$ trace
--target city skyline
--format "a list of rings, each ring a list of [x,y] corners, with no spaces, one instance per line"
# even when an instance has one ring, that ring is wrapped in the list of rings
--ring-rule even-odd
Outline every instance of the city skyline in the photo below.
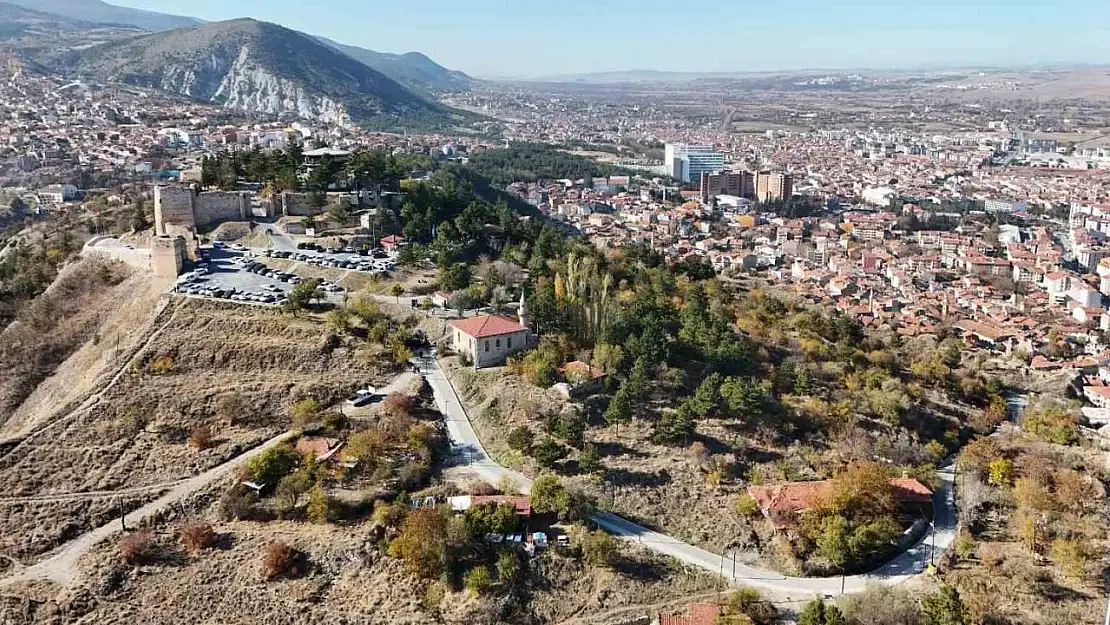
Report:
[[[1090,0],[1065,0],[1055,3],[1027,1],[975,0],[970,3],[941,2],[915,3],[908,0],[874,0],[831,7],[817,0],[806,0],[788,5],[741,4],[707,4],[695,11],[660,2],[634,3],[629,0],[608,0],[602,4],[571,0],[555,5],[527,3],[504,5],[488,0],[461,3],[427,0],[418,15],[408,6],[377,2],[368,7],[350,0],[322,0],[309,11],[289,0],[244,0],[235,3],[197,0],[184,13],[211,21],[247,17],[264,20],[345,43],[385,52],[421,51],[447,67],[488,78],[530,78],[644,70],[693,73],[873,69],[878,70],[989,66],[1004,67],[1110,63],[1110,41],[1102,24],[1110,23],[1110,6]],[[169,0],[114,0],[117,5],[180,14],[183,6]]]

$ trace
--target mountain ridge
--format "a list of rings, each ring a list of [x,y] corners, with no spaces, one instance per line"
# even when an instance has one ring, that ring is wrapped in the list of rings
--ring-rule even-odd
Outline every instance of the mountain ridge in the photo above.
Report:
[[[203,24],[202,20],[191,17],[167,14],[115,5],[99,0],[6,0],[11,4],[31,10],[58,15],[73,20],[92,24],[129,25],[145,30],[157,32]]]
[[[463,72],[447,68],[439,64],[423,53],[414,51],[399,54],[380,52],[357,46],[340,43],[326,37],[310,34],[316,40],[365,64],[404,85],[424,91],[449,91],[466,89],[473,85],[475,79]]]
[[[428,101],[379,72],[301,32],[267,22],[242,18],[129,38],[63,54],[54,63],[59,70],[171,92],[246,112],[271,115],[293,114],[301,118],[343,124],[381,120],[446,116],[443,107]]]

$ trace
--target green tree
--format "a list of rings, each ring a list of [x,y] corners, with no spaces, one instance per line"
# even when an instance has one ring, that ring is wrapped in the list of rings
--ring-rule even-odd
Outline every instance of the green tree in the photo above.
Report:
[[[534,447],[534,456],[542,467],[547,468],[553,468],[568,455],[568,451],[566,447],[551,439],[547,439],[542,443]]]
[[[247,461],[247,473],[252,482],[263,485],[265,490],[271,490],[297,465],[299,458],[291,446],[286,443],[269,449]]]
[[[456,263],[440,270],[438,280],[440,288],[445,291],[457,291],[465,289],[470,285],[471,279],[471,273],[468,266],[460,263]]]
[[[535,480],[530,490],[529,499],[532,510],[539,514],[556,513],[563,514],[568,510],[570,499],[569,494],[558,478],[550,474],[542,475]]]
[[[847,621],[839,607],[831,603],[825,605],[825,625],[847,625]]]
[[[989,462],[988,466],[989,476],[989,483],[994,486],[1001,487],[1009,487],[1013,485],[1014,477],[1014,464],[1010,459],[998,458]]]
[[[825,614],[826,610],[826,606],[821,598],[815,598],[805,605],[798,619],[798,625],[826,625],[826,619]]]
[[[600,343],[595,346],[593,357],[593,365],[602,371],[605,375],[610,375],[620,370],[625,358],[623,349],[618,345],[613,345],[605,343]]]
[[[394,283],[390,288],[390,294],[395,297],[396,302],[399,304],[399,297],[404,294],[405,290],[403,286],[398,283]]]
[[[320,287],[323,282],[319,279],[315,278],[313,279],[305,280],[293,287],[289,293],[284,308],[287,311],[296,314],[300,311],[306,309],[310,304],[323,298],[324,294]]]
[[[351,328],[351,320],[352,316],[349,310],[345,307],[340,306],[329,312],[326,316],[326,322],[329,328],[336,332],[343,333],[348,333]]]
[[[688,397],[674,411],[665,411],[654,424],[652,436],[653,441],[662,444],[685,444],[695,429],[694,416],[697,410],[691,406],[695,401],[693,397]]]
[[[598,446],[594,443],[586,443],[579,457],[579,468],[582,473],[595,473],[600,472],[603,468],[601,462],[601,456]]]
[[[592,566],[609,568],[613,566],[619,553],[619,546],[615,538],[602,530],[586,531],[581,538],[581,546],[585,561]]]
[[[619,433],[619,425],[630,421],[632,417],[632,399],[631,394],[627,387],[622,385],[612,397],[604,413],[604,418],[607,423],[615,427]]]
[[[851,550],[849,542],[851,537],[851,528],[847,519],[838,515],[833,515],[824,519],[821,524],[821,530],[816,540],[817,554],[839,568],[843,568],[849,561],[851,557]]]
[[[969,621],[968,613],[958,592],[954,586],[946,585],[937,592],[924,597],[921,602],[921,609],[924,625],[967,625]]]

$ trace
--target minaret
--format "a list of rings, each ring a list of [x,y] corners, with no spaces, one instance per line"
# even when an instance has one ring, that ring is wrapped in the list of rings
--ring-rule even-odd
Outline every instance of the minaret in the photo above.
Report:
[[[520,324],[525,327],[528,327],[527,314],[527,310],[524,291],[522,287],[518,310],[518,319]]]

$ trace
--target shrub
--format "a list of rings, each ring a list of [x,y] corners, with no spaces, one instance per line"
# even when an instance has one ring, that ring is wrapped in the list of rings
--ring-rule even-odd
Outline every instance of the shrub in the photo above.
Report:
[[[1071,445],[1076,443],[1079,438],[1077,424],[1074,416],[1058,408],[1048,408],[1033,411],[1024,419],[1023,427],[1033,435],[1047,442],[1062,445]]]
[[[841,603],[841,607],[849,622],[861,625],[918,625],[921,619],[920,610],[917,603],[904,588],[890,586],[873,586],[861,593],[844,598]]]
[[[295,403],[291,408],[291,412],[294,428],[302,429],[316,420],[319,414],[321,407],[319,402],[312,398],[306,398]]]
[[[182,525],[179,531],[179,536],[183,546],[188,552],[197,553],[214,546],[216,542],[216,535],[211,526],[205,523],[198,521],[188,521]]]
[[[248,461],[247,466],[248,475],[253,482],[263,485],[267,489],[274,489],[279,481],[293,469],[299,463],[299,457],[290,445],[283,444],[267,450]]]
[[[497,566],[498,579],[504,584],[511,586],[521,579],[522,567],[521,560],[516,550],[503,551],[498,557]]]
[[[507,442],[510,448],[516,451],[524,453],[530,452],[534,438],[534,436],[530,429],[525,426],[519,426],[511,430],[507,438]]]
[[[604,531],[597,530],[585,533],[581,540],[581,546],[585,561],[592,566],[601,567],[612,567],[619,553],[619,547],[616,539]]]
[[[423,484],[428,472],[428,466],[420,462],[409,462],[400,468],[397,475],[402,487],[408,490],[412,490],[418,488]]]
[[[152,360],[148,366],[148,372],[153,375],[166,375],[172,373],[175,368],[175,361],[170,355],[161,355]]]
[[[384,437],[381,431],[374,429],[357,432],[351,436],[344,451],[344,455],[355,460],[364,465],[374,466],[385,445]]]
[[[748,587],[742,587],[729,595],[724,606],[724,615],[729,616],[737,616],[742,615],[747,617],[756,625],[769,625],[778,621],[778,613],[773,604],[764,598],[758,590]]]
[[[211,428],[206,425],[201,425],[192,429],[188,438],[188,444],[196,450],[204,450],[211,446],[213,438]]]
[[[225,492],[220,501],[220,508],[224,518],[231,520],[245,520],[253,518],[256,514],[258,501],[258,497],[254,491],[241,484],[236,484]]]
[[[302,555],[294,548],[285,542],[278,540],[269,543],[265,548],[262,556],[263,576],[266,581],[274,580],[282,577],[289,578],[294,578],[300,575],[303,571]]]
[[[221,397],[217,403],[216,412],[216,416],[225,422],[229,425],[234,425],[249,421],[247,414],[250,408],[245,399],[240,395],[236,393],[231,393]]]
[[[432,447],[432,440],[434,432],[430,426],[426,424],[415,424],[408,429],[407,437],[407,441],[409,449],[416,452],[430,451]]]
[[[467,571],[464,577],[464,585],[470,591],[476,594],[480,594],[488,589],[493,583],[493,579],[488,567],[480,565]]]
[[[332,519],[334,512],[334,505],[332,500],[318,483],[310,492],[308,504],[306,512],[309,520],[314,523],[321,524],[326,523]]]
[[[346,429],[349,422],[347,417],[341,412],[329,412],[324,414],[323,419],[323,424],[325,428],[331,432],[336,433]]]
[[[749,517],[755,515],[759,510],[758,504],[755,499],[746,493],[742,493],[737,500],[735,508],[737,514],[743,517]]]
[[[155,560],[158,553],[158,547],[153,535],[145,530],[129,534],[122,538],[119,545],[120,553],[126,563],[132,565],[146,564]]]
[[[924,622],[930,625],[966,625],[970,622],[968,612],[957,590],[952,586],[946,585],[937,592],[926,596],[921,601],[921,609]]]
[[[395,419],[411,418],[412,406],[412,401],[409,396],[399,393],[392,393],[381,402],[381,411],[386,415]]]
[[[1085,578],[1087,564],[1090,557],[1084,545],[1078,541],[1066,539],[1057,539],[1052,542],[1050,553],[1051,559],[1055,562],[1070,576],[1077,579]]]
[[[407,509],[404,504],[396,503],[390,503],[379,500],[375,504],[372,516],[373,522],[382,526],[395,528],[400,526],[406,517]]]

